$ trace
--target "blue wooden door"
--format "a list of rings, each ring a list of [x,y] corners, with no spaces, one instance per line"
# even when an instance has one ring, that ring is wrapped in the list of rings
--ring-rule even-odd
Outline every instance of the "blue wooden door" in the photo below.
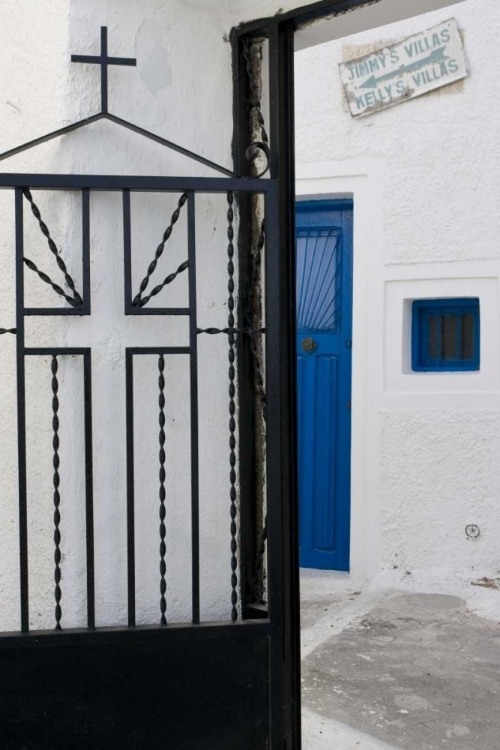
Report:
[[[351,200],[297,202],[297,346],[298,394],[300,537],[300,562],[302,567],[348,571],[349,567],[350,516],[351,373],[352,337],[352,238],[353,208]]]

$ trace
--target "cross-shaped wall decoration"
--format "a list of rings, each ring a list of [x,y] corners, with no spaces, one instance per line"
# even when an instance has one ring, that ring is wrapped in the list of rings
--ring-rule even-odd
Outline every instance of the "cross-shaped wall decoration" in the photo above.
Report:
[[[136,66],[137,62],[135,58],[109,57],[108,52],[107,26],[101,28],[101,55],[71,55],[71,62],[101,65],[101,111],[97,113],[86,117],[82,120],[70,124],[0,154],[0,161],[4,160],[42,144],[48,141],[86,127],[100,120],[105,119],[119,126],[134,132],[171,150],[181,154],[216,171],[229,177],[235,177],[234,172],[196,153],[109,112],[108,105],[108,65]],[[264,143],[264,151],[269,148]]]
[[[93,64],[99,64],[101,67],[101,110],[104,114],[108,112],[108,65],[136,66],[136,58],[108,57],[108,50],[107,27],[103,26],[101,29],[101,54],[97,56],[75,55],[71,55],[71,62]]]

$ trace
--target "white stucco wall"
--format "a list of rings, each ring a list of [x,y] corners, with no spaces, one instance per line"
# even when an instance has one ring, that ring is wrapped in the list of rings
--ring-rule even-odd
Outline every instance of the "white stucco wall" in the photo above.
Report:
[[[70,64],[70,54],[98,54],[101,24],[109,26],[109,55],[137,57],[138,67],[110,68],[109,111],[231,168],[232,104],[231,51],[219,24],[181,2],[77,0],[42,3],[19,0],[3,3],[0,36],[1,104],[0,152],[100,110],[100,75],[98,67]],[[121,198],[118,193],[91,194],[92,318],[29,320],[25,329],[27,345],[93,346],[94,482],[96,566],[96,624],[126,623],[126,507],[124,346],[188,345],[187,320],[123,317],[123,248]],[[227,342],[224,337],[206,336],[199,339],[201,582],[201,603],[203,620],[230,618],[230,548]],[[27,364],[28,480],[31,627],[53,627],[53,532],[50,361],[45,356]],[[213,176],[210,170],[105,122],[1,163],[2,171]],[[189,379],[186,357],[166,363],[166,399],[168,615],[173,622],[191,619]],[[63,626],[85,625],[85,580],[82,373],[80,360],[67,358],[60,363],[60,403]],[[136,517],[137,613],[139,622],[159,621],[158,374],[155,356],[136,361]],[[1,338],[0,441],[2,468],[0,475],[0,628],[19,629],[15,339],[6,335]],[[202,327],[227,325],[227,266],[226,205],[224,196],[200,196],[197,202],[198,276],[198,322]],[[134,291],[153,257],[179,195],[132,195]],[[53,195],[34,191],[35,198],[63,256],[81,290],[81,220],[78,194]],[[15,326],[13,194],[0,194],[0,326]],[[25,253],[60,282],[57,268],[25,202]],[[185,211],[159,264],[154,280],[158,283],[187,257]],[[59,304],[49,288],[26,271],[26,299],[30,305]],[[186,273],[154,300],[160,305],[187,305]]]
[[[500,186],[500,156],[497,144],[500,108],[492,93],[497,86],[498,49],[496,33],[500,23],[500,6],[478,0],[469,0],[433,13],[301,51],[296,54],[296,116],[299,195],[354,194],[355,233],[354,240],[353,430],[352,559],[354,571],[371,576],[384,567],[486,571],[499,569],[500,493],[500,352],[498,343],[500,251],[498,242],[500,219],[497,202]],[[454,15],[463,32],[471,73],[468,79],[413,101],[357,121],[351,119],[341,86],[337,64],[420,31]],[[481,307],[481,369],[480,373],[412,374],[409,365],[409,309],[413,298],[479,296]],[[469,523],[478,523],[482,534],[476,542],[467,540],[464,530]]]

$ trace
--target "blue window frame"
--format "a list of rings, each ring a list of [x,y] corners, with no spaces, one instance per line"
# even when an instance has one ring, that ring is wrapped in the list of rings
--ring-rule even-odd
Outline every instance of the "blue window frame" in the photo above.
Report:
[[[480,310],[478,298],[459,298],[455,299],[446,299],[418,300],[413,302],[412,313],[412,370],[422,372],[465,371],[478,371],[480,366]]]

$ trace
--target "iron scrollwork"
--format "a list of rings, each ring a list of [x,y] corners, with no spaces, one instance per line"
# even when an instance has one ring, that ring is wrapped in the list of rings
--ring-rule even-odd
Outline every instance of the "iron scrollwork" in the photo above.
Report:
[[[269,146],[263,141],[254,141],[247,149],[245,153],[246,159],[250,162],[254,162],[257,158],[259,151],[262,151],[264,153],[266,160],[266,165],[264,169],[260,172],[258,172],[255,176],[259,178],[264,176],[268,172],[270,168],[271,154]]]

